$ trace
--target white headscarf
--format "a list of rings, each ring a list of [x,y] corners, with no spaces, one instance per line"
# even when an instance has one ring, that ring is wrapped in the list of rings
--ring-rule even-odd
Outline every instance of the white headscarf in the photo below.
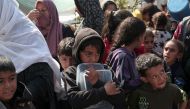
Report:
[[[24,70],[31,65],[35,63],[42,62],[47,62],[50,66],[53,69],[54,73],[55,80],[57,80],[56,83],[60,83],[61,75],[59,71],[59,65],[52,57],[49,50],[45,40],[41,33],[33,23],[18,9],[18,3],[14,0],[0,0],[0,55],[3,55],[9,57],[13,62],[16,68],[16,72],[19,73]]]

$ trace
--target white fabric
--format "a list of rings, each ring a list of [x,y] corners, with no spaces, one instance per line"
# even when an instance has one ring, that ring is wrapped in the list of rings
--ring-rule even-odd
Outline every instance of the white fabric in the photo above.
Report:
[[[18,73],[24,70],[31,65],[38,62],[47,62],[53,70],[54,72],[55,81],[56,85],[59,85],[61,78],[61,74],[59,70],[59,65],[52,57],[49,51],[48,47],[44,38],[35,25],[21,12],[18,8],[17,2],[14,0],[0,0],[0,55],[9,56],[7,57],[11,58],[16,68],[16,72]],[[55,86],[58,87],[60,86]]]

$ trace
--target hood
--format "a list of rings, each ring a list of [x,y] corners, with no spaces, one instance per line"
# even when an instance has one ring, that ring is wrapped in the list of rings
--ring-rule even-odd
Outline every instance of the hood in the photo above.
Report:
[[[75,41],[73,47],[73,53],[72,53],[77,66],[78,64],[82,63],[79,58],[79,52],[82,44],[85,43],[85,42],[93,39],[94,40],[99,40],[97,44],[98,45],[103,46],[100,48],[102,48],[100,52],[100,57],[99,62],[102,62],[100,61],[102,58],[104,53],[104,49],[105,49],[103,41],[100,35],[94,30],[90,28],[85,28],[81,29],[78,33],[75,38]]]

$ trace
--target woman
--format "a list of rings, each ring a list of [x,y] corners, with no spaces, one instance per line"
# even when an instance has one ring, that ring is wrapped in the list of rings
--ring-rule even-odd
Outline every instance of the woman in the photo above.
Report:
[[[66,37],[74,37],[74,33],[70,26],[65,27],[64,25],[60,23],[59,18],[58,12],[56,7],[52,0],[37,0],[36,2],[35,9],[29,12],[29,14],[27,15],[36,25],[42,33],[46,40],[51,53],[53,57],[55,57],[57,56],[56,52],[57,50],[57,46],[61,40],[62,39]]]

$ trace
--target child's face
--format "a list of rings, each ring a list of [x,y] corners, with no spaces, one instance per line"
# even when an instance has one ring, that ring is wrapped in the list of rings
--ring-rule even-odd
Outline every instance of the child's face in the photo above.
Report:
[[[71,56],[67,56],[63,54],[64,55],[61,55],[57,58],[59,58],[59,62],[60,62],[63,69],[65,70],[66,69],[74,63],[72,63],[73,61]]]
[[[6,72],[0,72],[0,100],[5,101],[7,101],[11,99],[16,91],[17,85],[16,73],[8,71]]]
[[[154,42],[154,38],[152,37],[146,37],[144,40],[144,46],[145,52],[151,52],[151,51],[153,48]]]
[[[146,35],[144,33],[137,39],[139,40],[136,40],[135,48],[139,48],[144,41],[144,36]]]
[[[84,50],[79,52],[81,53],[79,54],[80,56],[80,60],[84,63],[97,63],[99,61],[100,55],[100,54],[95,46],[89,45],[90,46],[86,46]]]
[[[164,68],[162,64],[152,67],[146,71],[146,77],[142,77],[144,81],[144,82],[148,83],[152,86],[154,90],[159,89],[161,89],[165,87],[167,79],[167,75],[164,70]]]
[[[109,11],[116,11],[117,9],[117,8],[114,4],[110,4],[110,6],[109,4],[106,10]]]
[[[176,60],[178,57],[179,59],[180,53],[179,54],[178,49],[174,42],[170,41],[168,42],[167,42],[163,50],[163,56],[165,60],[169,65],[173,64]]]

